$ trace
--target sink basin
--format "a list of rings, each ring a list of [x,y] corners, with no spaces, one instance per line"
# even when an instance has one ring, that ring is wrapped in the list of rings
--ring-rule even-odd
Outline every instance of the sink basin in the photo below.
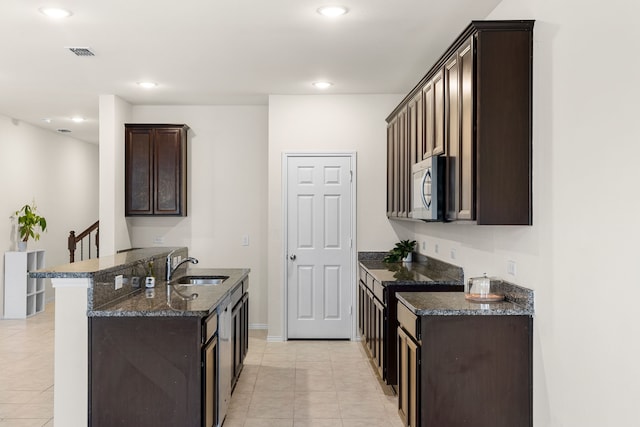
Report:
[[[185,276],[178,279],[176,283],[181,285],[200,286],[205,286],[218,285],[224,282],[229,276]]]

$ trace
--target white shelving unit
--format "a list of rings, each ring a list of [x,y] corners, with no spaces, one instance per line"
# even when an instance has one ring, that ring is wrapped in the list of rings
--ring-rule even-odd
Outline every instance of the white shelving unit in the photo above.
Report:
[[[45,267],[45,250],[34,250],[23,252],[5,252],[4,279],[4,318],[9,319],[16,319],[25,318],[44,311],[45,305],[45,279],[35,279],[27,277],[29,272]]]

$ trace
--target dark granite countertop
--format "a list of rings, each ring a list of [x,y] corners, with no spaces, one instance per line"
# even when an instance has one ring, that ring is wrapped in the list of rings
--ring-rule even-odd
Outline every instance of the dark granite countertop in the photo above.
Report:
[[[181,277],[186,275],[193,276],[230,276],[221,285],[190,286],[184,285],[171,286],[169,298],[167,296],[167,287],[165,281],[158,281],[154,288],[141,288],[119,299],[98,307],[91,309],[87,312],[89,317],[150,317],[189,316],[204,317],[213,312],[226,296],[243,280],[248,276],[250,269],[194,268],[188,268],[185,273],[174,279],[175,282]],[[188,301],[180,297],[177,292],[185,296],[190,296],[196,292],[197,297]]]
[[[364,268],[377,280],[384,286],[393,285],[440,284],[450,284],[463,286],[463,272],[461,268],[444,262],[416,254],[414,263],[386,263],[382,261],[383,253],[376,257],[369,253],[365,253],[369,256],[360,256],[360,265]]]
[[[407,307],[415,314],[419,316],[449,316],[472,315],[533,315],[533,306],[521,305],[508,300],[500,302],[488,303],[480,303],[470,302],[465,299],[464,293],[454,292],[442,292],[438,293],[424,292],[400,292],[396,294],[399,301]]]
[[[218,285],[191,286],[183,285],[167,287],[167,282],[159,278],[165,277],[165,261],[168,254],[186,258],[188,254],[188,247],[153,247],[132,250],[108,256],[43,269],[28,273],[32,278],[64,278],[68,279],[85,278],[91,279],[91,284],[87,291],[87,317],[127,317],[206,316],[212,312],[232,290],[248,276],[250,269],[200,268],[187,268],[187,263],[177,269],[173,282],[186,275],[199,276],[229,276],[224,282]],[[144,288],[144,277],[148,275],[150,266],[157,283],[154,288]],[[121,274],[123,286],[114,290],[114,278]],[[186,296],[197,294],[195,298],[186,300],[178,294]]]
[[[114,255],[95,258],[38,270],[29,273],[29,277],[34,278],[93,278],[97,273],[106,274],[113,270],[118,270],[129,267],[149,259],[152,259],[162,254],[167,253],[173,250],[186,249],[177,247],[153,247],[149,248],[142,248],[120,253]]]

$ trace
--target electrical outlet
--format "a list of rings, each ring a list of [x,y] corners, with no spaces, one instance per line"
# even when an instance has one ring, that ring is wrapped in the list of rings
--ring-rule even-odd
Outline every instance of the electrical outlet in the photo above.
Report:
[[[244,235],[242,238],[241,246],[249,246],[249,237],[248,235]]]
[[[516,264],[514,261],[510,260],[508,261],[507,262],[507,273],[510,275],[515,276],[516,274]]]
[[[440,245],[436,244],[434,246],[434,251],[435,253],[439,253],[439,246]]]
[[[422,247],[422,250],[425,251],[426,249],[426,241],[422,241],[421,243]]]
[[[121,289],[123,286],[123,275],[119,275],[115,276],[115,290]]]
[[[454,260],[456,259],[456,249],[451,249],[450,254],[451,259]]]
[[[153,243],[159,245],[164,244],[164,237],[162,236],[155,236],[153,240]]]

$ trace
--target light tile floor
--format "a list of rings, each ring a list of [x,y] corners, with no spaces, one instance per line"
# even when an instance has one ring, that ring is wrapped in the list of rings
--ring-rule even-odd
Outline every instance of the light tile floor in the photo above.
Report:
[[[223,427],[379,427],[399,427],[403,425],[397,413],[397,398],[389,393],[386,387],[380,384],[361,344],[347,341],[295,341],[267,343],[265,331],[250,331],[249,353],[246,358],[244,367],[232,396],[228,413]]]
[[[0,427],[34,427],[53,426],[53,389],[54,331],[54,303],[46,304],[44,312],[23,320],[10,320],[0,319]]]

